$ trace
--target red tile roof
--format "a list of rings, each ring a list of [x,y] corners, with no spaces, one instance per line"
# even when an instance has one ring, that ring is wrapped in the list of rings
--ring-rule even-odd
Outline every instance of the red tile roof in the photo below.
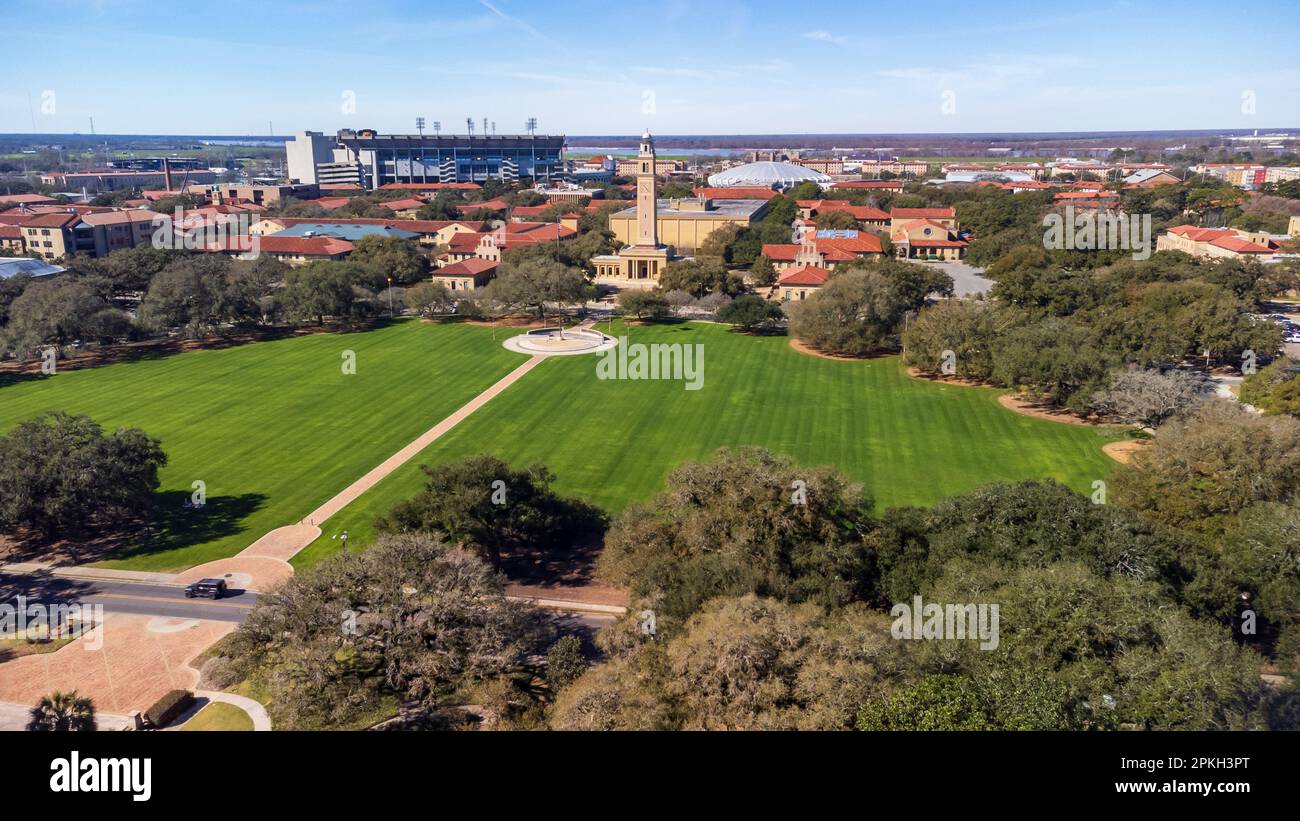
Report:
[[[474,202],[456,206],[457,210],[463,214],[468,214],[479,210],[504,211],[509,208],[509,204],[502,198],[495,198],[495,199],[479,202]]]
[[[933,219],[955,219],[955,208],[893,208],[890,212],[890,219],[920,220]]]
[[[425,200],[413,197],[408,198],[386,201],[379,203],[383,206],[395,211],[417,210],[427,204]]]
[[[22,227],[45,228],[64,228],[76,223],[80,220],[81,214],[58,212],[56,213],[43,213],[30,216],[18,223]]]
[[[499,266],[496,262],[476,257],[469,258],[443,267],[433,271],[433,276],[475,276],[493,272]]]
[[[453,235],[448,244],[449,251],[456,253],[474,253],[481,239],[486,234],[478,232],[461,232]]]
[[[1200,228],[1189,225],[1181,225],[1169,229],[1169,233],[1183,236],[1195,242],[1207,243],[1238,253],[1251,253],[1268,254],[1277,250],[1277,246],[1270,241],[1268,246],[1257,244],[1243,238],[1231,229],[1217,228]]]
[[[830,187],[835,188],[866,189],[881,189],[902,188],[905,184],[900,180],[859,180],[855,181],[845,181],[832,183]]]
[[[130,210],[128,211],[117,211],[105,213],[86,214],[82,216],[82,221],[93,226],[119,225],[142,222],[151,224],[154,218],[160,216],[157,212],[142,210]]]
[[[353,244],[345,240],[331,237],[285,237],[271,235],[259,237],[258,245],[261,252],[294,256],[306,256],[329,257],[345,254],[353,250]],[[232,237],[203,246],[205,251],[247,251],[250,247],[250,237]]]
[[[856,206],[841,200],[804,200],[797,203],[801,208],[808,208],[814,214],[834,211],[847,213],[859,220],[873,220],[882,221],[890,219],[890,214],[882,210],[866,206]]]
[[[805,265],[787,270],[778,280],[778,285],[819,286],[824,284],[830,272],[822,267]]]
[[[379,225],[427,235],[432,235],[452,225],[461,225],[472,231],[484,231],[488,227],[485,222],[474,220],[420,220],[369,218],[290,217],[277,217],[265,218],[286,227],[307,223]]]
[[[4,195],[0,196],[0,205],[46,204],[52,204],[57,202],[56,199],[46,196],[35,194],[17,194],[13,195]]]

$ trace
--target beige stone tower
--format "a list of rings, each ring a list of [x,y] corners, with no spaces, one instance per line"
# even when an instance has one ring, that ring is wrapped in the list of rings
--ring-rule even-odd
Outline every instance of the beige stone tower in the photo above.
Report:
[[[638,159],[637,188],[637,220],[638,228],[636,245],[653,248],[658,246],[657,227],[657,197],[655,173],[656,167],[656,157],[652,135],[647,130],[642,134]]]

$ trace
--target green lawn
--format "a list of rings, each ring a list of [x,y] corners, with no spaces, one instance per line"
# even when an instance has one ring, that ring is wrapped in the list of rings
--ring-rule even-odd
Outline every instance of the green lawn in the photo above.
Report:
[[[144,570],[175,570],[234,554],[271,529],[295,522],[520,364],[524,358],[503,349],[490,328],[405,321],[369,332],[312,335],[63,372],[48,378],[0,381],[0,433],[45,410],[59,410],[91,416],[107,429],[133,425],[160,439],[170,461],[160,475],[161,532],[151,545],[139,545],[106,566]],[[201,513],[182,509],[196,479],[205,482],[209,504]],[[356,375],[344,375],[341,366],[344,350],[356,352]]]
[[[785,337],[757,338],[735,334],[718,325],[694,323],[631,328],[632,341],[703,343],[705,366],[704,388],[690,393],[677,381],[598,381],[595,356],[551,358],[322,526],[323,536],[294,559],[295,566],[307,566],[338,549],[337,533],[346,528],[350,547],[361,547],[373,537],[373,518],[422,487],[421,465],[487,451],[518,465],[539,461],[552,468],[561,492],[583,496],[612,512],[661,490],[666,472],[684,461],[704,459],[721,446],[762,445],[808,464],[831,464],[865,485],[880,509],[902,505],[924,505],[992,481],[1051,476],[1084,493],[1114,465],[1100,448],[1119,432],[1028,418],[999,406],[997,390],[934,384],[908,378],[897,356],[861,362],[818,359],[791,350]]]
[[[212,702],[204,707],[181,727],[181,731],[252,731],[254,727],[251,717],[243,710],[233,705],[222,702]]]

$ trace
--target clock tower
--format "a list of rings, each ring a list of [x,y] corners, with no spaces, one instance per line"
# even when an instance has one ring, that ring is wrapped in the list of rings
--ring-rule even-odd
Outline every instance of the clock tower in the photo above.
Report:
[[[657,225],[657,197],[655,173],[656,169],[656,156],[653,139],[647,129],[642,135],[638,157],[637,188],[637,224],[638,228],[636,245],[653,248],[658,246]]]

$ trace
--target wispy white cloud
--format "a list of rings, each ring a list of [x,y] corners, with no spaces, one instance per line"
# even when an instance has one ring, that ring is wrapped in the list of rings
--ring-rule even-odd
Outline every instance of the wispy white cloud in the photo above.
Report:
[[[848,36],[841,35],[837,35],[825,30],[816,30],[805,32],[801,35],[803,38],[840,45],[846,44],[849,40]]]

